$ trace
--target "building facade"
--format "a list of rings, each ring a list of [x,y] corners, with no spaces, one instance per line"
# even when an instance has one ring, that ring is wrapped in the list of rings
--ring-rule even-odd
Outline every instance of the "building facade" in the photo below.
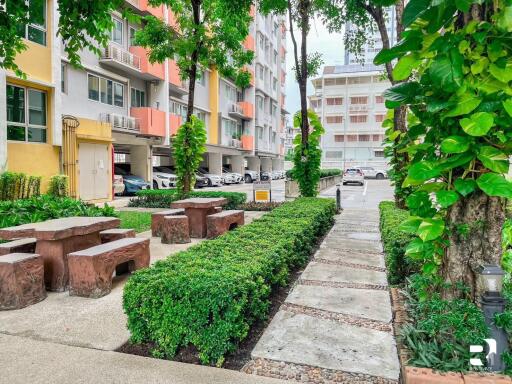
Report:
[[[385,130],[381,126],[387,112],[384,102],[383,93],[391,85],[384,74],[384,68],[372,65],[375,56],[382,48],[382,41],[378,32],[369,35],[359,55],[346,51],[344,65],[325,66],[321,76],[312,80],[314,92],[309,97],[310,107],[318,113],[326,132],[322,138],[322,166],[326,168],[340,168],[345,169],[352,166],[372,166],[382,168],[387,168],[387,162],[384,157],[384,149],[382,144]],[[388,12],[387,27],[391,45],[395,45],[396,33],[394,8],[390,8]],[[354,27],[348,24],[346,33],[354,32]]]
[[[152,183],[152,168],[156,165],[174,165],[170,145],[187,112],[186,101],[189,85],[180,79],[178,66],[174,60],[151,64],[144,48],[134,45],[134,33],[144,26],[131,23],[122,17],[121,12],[114,12],[112,16],[115,25],[110,42],[99,57],[89,51],[80,53],[83,68],[77,69],[69,64],[59,38],[55,38],[59,14],[56,0],[48,0],[44,5],[45,20],[36,20],[28,26],[26,34],[28,49],[17,57],[17,62],[27,75],[27,81],[22,81],[8,71],[0,71],[0,108],[0,162],[4,169],[44,176],[43,190],[51,174],[66,173],[70,178],[71,195],[90,201],[104,201],[112,198],[112,177],[118,165]],[[194,114],[205,123],[207,134],[207,149],[202,166],[212,173],[221,174],[223,167],[242,174],[245,167],[256,171],[282,169],[284,125],[284,91],[285,30],[279,17],[261,15],[252,8],[253,21],[250,34],[244,44],[247,49],[255,50],[256,59],[247,69],[253,74],[250,88],[242,89],[236,87],[232,80],[221,77],[216,70],[204,69],[196,85]],[[146,0],[127,0],[124,5],[141,15],[153,15],[172,25],[173,15],[165,6],[151,7]],[[268,53],[278,52],[277,57]]]

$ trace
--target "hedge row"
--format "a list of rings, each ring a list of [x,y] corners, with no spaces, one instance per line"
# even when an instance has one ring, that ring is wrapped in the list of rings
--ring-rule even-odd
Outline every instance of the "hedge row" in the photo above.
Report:
[[[172,202],[179,200],[179,196],[176,189],[169,189],[167,190],[144,190],[138,191],[135,198],[130,199],[129,206],[132,207],[159,208],[169,208]],[[191,191],[188,196],[191,198],[199,197],[206,198],[225,198],[228,200],[228,204],[224,206],[224,209],[235,209],[240,205],[246,202],[247,197],[245,193],[239,192],[204,191]]]
[[[236,348],[237,343],[246,337],[252,324],[267,318],[270,303],[269,297],[273,288],[286,284],[291,268],[305,264],[318,238],[332,226],[335,209],[335,201],[328,199],[301,198],[277,208],[263,217],[213,240],[204,242],[156,263],[153,267],[135,272],[128,281],[124,289],[123,305],[128,318],[128,326],[133,343],[151,342],[155,344],[154,355],[163,358],[172,358],[180,348],[191,345],[195,347],[203,364],[222,365],[225,355]]]
[[[381,236],[385,253],[386,265],[388,272],[388,280],[390,284],[397,285],[405,283],[407,277],[419,270],[419,266],[409,258],[405,256],[405,250],[408,243],[413,239],[413,235],[404,232],[399,229],[400,224],[408,219],[409,215],[408,211],[397,208],[393,202],[385,201],[380,203],[379,207],[380,211],[380,226]]]
[[[320,177],[323,178],[333,176],[341,175],[342,173],[341,169],[321,169],[320,172]],[[291,170],[286,171],[286,178],[289,179],[294,179],[293,174],[293,169]]]

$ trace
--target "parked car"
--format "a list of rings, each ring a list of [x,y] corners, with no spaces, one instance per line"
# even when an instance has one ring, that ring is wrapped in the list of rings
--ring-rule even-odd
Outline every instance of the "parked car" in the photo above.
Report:
[[[168,189],[176,186],[177,176],[173,173],[172,169],[164,166],[154,166],[153,169],[153,189]]]
[[[124,180],[122,175],[119,175],[115,174],[114,176],[113,185],[113,189],[114,195],[121,195],[124,193],[125,189]]]
[[[194,188],[198,189],[199,188],[207,187],[209,184],[208,178],[205,177],[198,173],[196,173],[196,181],[194,187]]]
[[[270,172],[264,171],[260,173],[260,180],[263,181],[268,181],[272,180],[272,177]]]
[[[229,171],[227,168],[223,168],[223,172],[224,182],[226,184],[234,184],[241,183],[243,180],[242,176],[240,174]]]
[[[259,180],[259,173],[256,171],[246,169],[244,173],[244,177],[245,183],[252,183]]]
[[[280,171],[272,171],[271,174],[271,179],[273,180],[277,180],[281,178],[281,176]]]
[[[139,191],[151,188],[150,184],[146,182],[143,178],[137,176],[130,173],[130,168],[129,164],[117,165],[116,163],[115,167],[114,174],[121,175],[123,178],[124,185],[125,187],[124,194],[129,195],[134,194]]]
[[[387,171],[379,169],[376,169],[372,167],[362,166],[358,167],[355,167],[360,169],[363,173],[365,178],[372,178],[379,179],[379,180],[387,178]]]
[[[347,185],[349,183],[356,183],[360,185],[364,185],[364,175],[361,169],[357,168],[347,168],[343,174],[343,179],[342,181],[343,185]]]
[[[206,177],[208,180],[208,185],[209,187],[214,186],[222,186],[224,182],[224,178],[220,175],[212,174],[208,172],[209,171],[203,168],[200,168],[198,172],[201,176]]]

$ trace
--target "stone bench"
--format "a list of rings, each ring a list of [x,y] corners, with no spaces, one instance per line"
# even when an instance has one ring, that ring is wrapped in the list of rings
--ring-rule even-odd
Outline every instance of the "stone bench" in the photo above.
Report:
[[[151,229],[153,238],[154,237],[160,237],[161,235],[160,229],[164,219],[164,217],[169,216],[183,215],[185,213],[184,209],[171,209],[169,210],[153,213],[152,216]]]
[[[33,253],[12,253],[0,257],[0,310],[6,310],[19,309],[34,304],[43,300],[47,297],[44,280],[44,264],[41,256]]]
[[[189,218],[184,215],[174,215],[172,216],[165,216],[161,225],[160,231],[161,233],[161,242],[165,244],[183,244],[191,242],[190,235],[189,222]]]
[[[23,238],[0,244],[0,256],[9,254],[14,253],[35,253],[36,242],[36,238]]]
[[[150,258],[149,239],[139,238],[126,238],[99,245],[83,250],[68,254],[68,262],[70,293],[71,296],[79,296],[93,298],[98,298],[106,295],[111,292],[112,282],[112,277],[116,267],[124,263],[128,263],[128,268],[130,272],[149,266]]]
[[[207,238],[211,239],[216,237],[226,232],[239,226],[244,225],[244,210],[226,210],[224,211],[207,216]]]
[[[101,241],[102,243],[106,243],[114,241],[125,238],[134,238],[136,235],[135,230],[131,229],[127,229],[115,228],[113,229],[105,230],[100,232]]]

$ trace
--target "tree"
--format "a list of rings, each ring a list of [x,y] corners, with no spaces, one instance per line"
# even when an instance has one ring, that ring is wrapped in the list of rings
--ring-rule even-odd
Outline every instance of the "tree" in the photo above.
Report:
[[[65,50],[71,63],[76,66],[80,66],[80,51],[85,48],[99,54],[101,46],[106,46],[110,38],[110,32],[113,27],[111,14],[114,10],[123,8],[124,0],[57,0],[60,14],[58,30],[58,35],[62,38]],[[20,33],[20,27],[36,20],[45,0],[30,0],[27,4],[26,0],[0,0],[0,68],[12,70],[19,76],[24,75],[15,61],[16,55],[27,48]]]
[[[374,33],[378,29],[382,42],[382,46],[385,51],[391,48],[391,38],[387,29],[386,18],[388,7],[394,7],[396,16],[396,41],[400,40],[404,29],[401,21],[405,0],[340,0],[340,15],[331,22],[331,29],[340,29],[341,25],[349,23],[354,27],[350,32],[345,34],[345,48],[354,53],[358,57],[367,41],[368,31]],[[406,175],[406,165],[408,161],[408,154],[399,152],[403,146],[401,140],[407,131],[407,108],[403,106],[395,107],[391,117],[384,123],[387,129],[386,138],[389,150],[386,151],[391,165],[390,177],[395,185],[395,201],[397,206],[401,208],[405,207],[405,198],[410,191],[401,187]],[[384,65],[386,75],[392,86],[408,78],[403,76],[402,68],[396,68],[392,62],[383,60],[382,56],[377,55],[375,59],[375,65]]]
[[[315,17],[324,20],[329,20],[337,14],[337,8],[332,2],[323,0],[260,0],[260,6],[263,13],[268,13],[273,12],[277,14],[282,14],[287,16],[291,38],[293,46],[293,55],[295,64],[294,69],[296,79],[299,87],[301,108],[300,111],[300,120],[301,138],[300,153],[295,153],[295,167],[300,166],[306,171],[302,174],[305,179],[305,184],[311,185],[315,175],[308,170],[312,167],[305,165],[301,165],[296,162],[304,163],[315,162],[314,155],[310,157],[309,148],[310,122],[308,118],[307,95],[307,81],[309,77],[316,75],[322,63],[321,57],[318,53],[308,54],[307,43],[307,37],[311,26],[311,22]],[[304,196],[312,196],[316,195],[316,185],[315,188],[301,191]],[[296,37],[294,27],[295,25],[300,32],[300,43]]]
[[[224,76],[234,79],[236,84],[243,88],[249,85],[251,74],[242,68],[252,61],[254,52],[243,49],[243,43],[249,33],[249,28],[251,20],[250,12],[251,0],[243,0],[235,2],[227,0],[150,0],[151,4],[155,6],[166,4],[175,16],[175,25],[170,25],[152,16],[145,17],[146,26],[136,34],[136,43],[150,49],[149,58],[151,62],[162,62],[168,59],[176,58],[181,78],[189,81],[188,89],[187,112],[185,124],[181,127],[185,132],[177,132],[181,138],[180,142],[185,147],[181,150],[186,152],[195,138],[190,135],[198,129],[191,129],[191,125],[203,124],[198,120],[192,120],[193,113],[196,81],[200,76],[199,72],[200,68],[215,68]],[[188,193],[192,187],[192,179],[190,174],[177,174],[182,181],[183,193]]]
[[[440,274],[446,284],[442,293],[445,298],[460,296],[459,284],[467,286],[475,303],[483,290],[477,283],[479,268],[484,264],[501,264],[502,253],[501,240],[502,229],[505,218],[505,200],[512,198],[512,183],[503,176],[509,171],[509,158],[512,154],[512,44],[512,5],[509,1],[483,0],[425,2],[421,0],[410,0],[404,11],[403,22],[407,29],[403,34],[404,39],[397,45],[379,54],[389,62],[400,57],[395,68],[402,68],[406,77],[415,71],[417,78],[391,87],[385,94],[386,99],[395,106],[406,104],[418,120],[407,131],[411,140],[405,149],[410,155],[410,163],[404,185],[412,187],[414,191],[406,200],[413,216],[402,228],[418,235],[407,248],[407,255],[423,262],[423,274]]]

